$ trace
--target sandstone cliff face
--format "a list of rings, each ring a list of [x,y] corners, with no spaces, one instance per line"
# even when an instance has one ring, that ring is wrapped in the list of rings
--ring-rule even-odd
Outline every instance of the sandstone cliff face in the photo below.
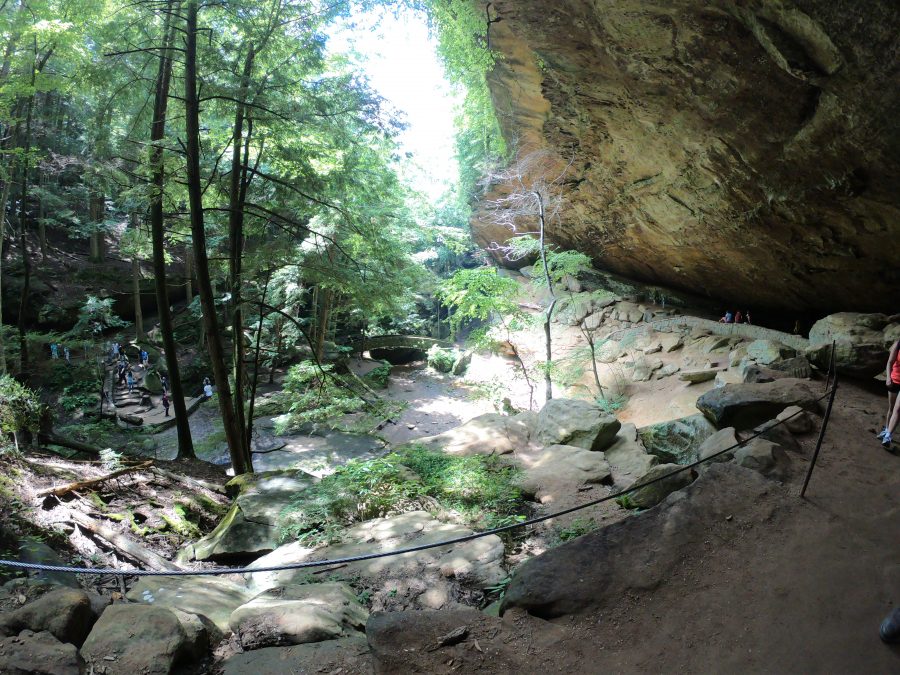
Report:
[[[491,4],[491,47],[502,56],[491,78],[491,89],[504,133],[522,157],[539,150],[552,160],[536,163],[547,179],[566,171],[560,185],[565,204],[548,232],[558,245],[588,252],[598,265],[635,278],[696,291],[734,303],[802,311],[885,310],[893,306],[900,283],[900,17],[895,0],[659,0],[499,0]],[[485,247],[511,235],[484,210],[472,220],[476,240]],[[510,185],[496,184],[485,200],[503,197]]]

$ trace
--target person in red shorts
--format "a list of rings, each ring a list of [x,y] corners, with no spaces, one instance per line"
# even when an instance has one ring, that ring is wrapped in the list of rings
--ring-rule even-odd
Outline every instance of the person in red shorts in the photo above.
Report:
[[[886,384],[888,392],[888,410],[885,428],[877,435],[887,449],[892,446],[892,434],[897,424],[897,419],[900,409],[896,404],[900,387],[900,339],[894,343],[890,351],[886,367]]]

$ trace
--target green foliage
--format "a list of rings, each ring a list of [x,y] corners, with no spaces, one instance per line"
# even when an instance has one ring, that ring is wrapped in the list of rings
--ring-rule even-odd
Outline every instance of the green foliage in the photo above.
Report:
[[[122,461],[123,457],[122,454],[110,448],[103,448],[100,453],[100,458],[103,468],[107,471],[115,471],[123,467]]]
[[[560,542],[565,542],[574,539],[597,529],[600,526],[591,518],[575,518],[567,527],[556,529],[556,535]]]
[[[460,354],[459,350],[443,348],[437,345],[432,345],[427,352],[427,362],[429,366],[441,373],[449,373],[452,369],[454,363]]]
[[[8,375],[0,375],[0,431],[15,435],[21,431],[28,431],[34,433],[38,431],[43,407],[36,392],[23,385]]]
[[[591,268],[591,259],[586,255],[576,250],[561,250],[551,244],[545,244],[546,270],[540,257],[540,241],[532,236],[528,235],[513,238],[507,244],[510,252],[509,257],[516,260],[531,256],[538,256],[534,268],[534,283],[538,286],[546,286],[548,272],[551,283],[558,284],[567,276],[575,276]]]
[[[474,526],[485,527],[501,518],[515,516],[523,506],[521,492],[512,484],[518,472],[493,456],[456,457],[414,445],[379,459],[350,462],[300,493],[296,502],[284,512],[282,520],[283,537],[315,544],[338,540],[342,529],[356,522],[420,509],[435,508],[456,512]]]
[[[81,380],[63,388],[63,394],[60,398],[60,404],[65,411],[70,414],[80,409],[84,409],[97,405],[99,396],[97,392],[97,386],[94,381]]]
[[[622,409],[628,402],[628,396],[623,394],[606,397],[599,397],[595,399],[595,404],[608,414],[613,414],[617,411]]]
[[[494,267],[485,266],[473,269],[463,269],[456,272],[440,286],[438,295],[444,305],[454,310],[449,323],[455,333],[463,323],[476,320],[485,321],[497,314],[507,317],[517,317],[522,313],[515,300],[519,290],[518,284],[512,279],[499,275]]]
[[[365,375],[363,379],[368,384],[374,388],[383,389],[387,388],[389,379],[391,373],[392,367],[390,363],[385,361]]]
[[[313,361],[302,361],[289,369],[285,377],[283,391],[278,395],[288,412],[276,420],[276,433],[285,433],[306,424],[328,423],[345,414],[360,411],[365,402],[350,390],[339,386],[333,373],[333,365],[324,363],[320,370]]]
[[[85,339],[99,339],[107,329],[125,327],[130,324],[116,315],[113,310],[114,298],[108,298],[102,299],[89,295],[79,311],[77,322],[69,333],[73,337]]]

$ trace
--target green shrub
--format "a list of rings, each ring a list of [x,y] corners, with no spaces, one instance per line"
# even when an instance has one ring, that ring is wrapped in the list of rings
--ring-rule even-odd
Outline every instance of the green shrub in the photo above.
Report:
[[[452,369],[454,363],[459,355],[459,350],[443,348],[437,345],[432,345],[427,354],[427,362],[429,366],[442,373],[449,373]]]
[[[391,364],[386,361],[382,361],[381,364],[365,375],[363,379],[373,388],[382,389],[387,388],[389,379],[391,372]]]
[[[568,526],[557,530],[556,535],[561,543],[584,535],[598,528],[598,524],[591,518],[576,518]]]
[[[604,397],[598,397],[595,401],[596,405],[609,414],[613,414],[624,407],[628,401],[628,397],[625,395],[614,395],[616,396]]]
[[[321,368],[311,361],[302,361],[289,369],[285,377],[283,390],[277,397],[288,412],[276,422],[276,432],[282,434],[308,423],[329,423],[348,413],[357,412],[363,408],[365,402],[351,391],[336,384],[332,364],[323,364]]]
[[[512,484],[519,471],[504,464],[495,456],[456,457],[414,445],[379,459],[364,461],[351,461],[300,494],[295,502],[283,512],[281,525],[283,538],[300,540],[313,544],[336,540],[341,530],[353,523],[415,510],[434,508],[457,512],[471,525],[480,528],[496,525],[499,519],[507,518],[504,523],[515,522],[524,505],[520,491]]]
[[[99,395],[97,392],[98,386],[96,382],[89,380],[80,380],[68,386],[64,387],[62,396],[60,398],[60,404],[65,411],[70,414],[78,410],[98,405]]]

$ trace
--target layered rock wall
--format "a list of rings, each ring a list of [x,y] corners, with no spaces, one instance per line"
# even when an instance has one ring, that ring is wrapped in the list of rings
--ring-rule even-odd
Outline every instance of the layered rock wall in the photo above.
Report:
[[[490,8],[501,21],[490,25],[490,46],[501,56],[489,82],[504,134],[521,159],[540,152],[542,161],[530,163],[525,180],[557,178],[564,205],[548,232],[557,244],[589,253],[597,265],[639,279],[702,293],[735,303],[796,311],[885,310],[900,284],[897,249],[900,233],[897,177],[900,172],[900,64],[900,14],[892,1],[810,0],[600,0],[498,0]],[[473,218],[474,237],[486,248],[511,236],[486,208]],[[510,192],[509,183],[498,183],[485,198],[490,202]]]

